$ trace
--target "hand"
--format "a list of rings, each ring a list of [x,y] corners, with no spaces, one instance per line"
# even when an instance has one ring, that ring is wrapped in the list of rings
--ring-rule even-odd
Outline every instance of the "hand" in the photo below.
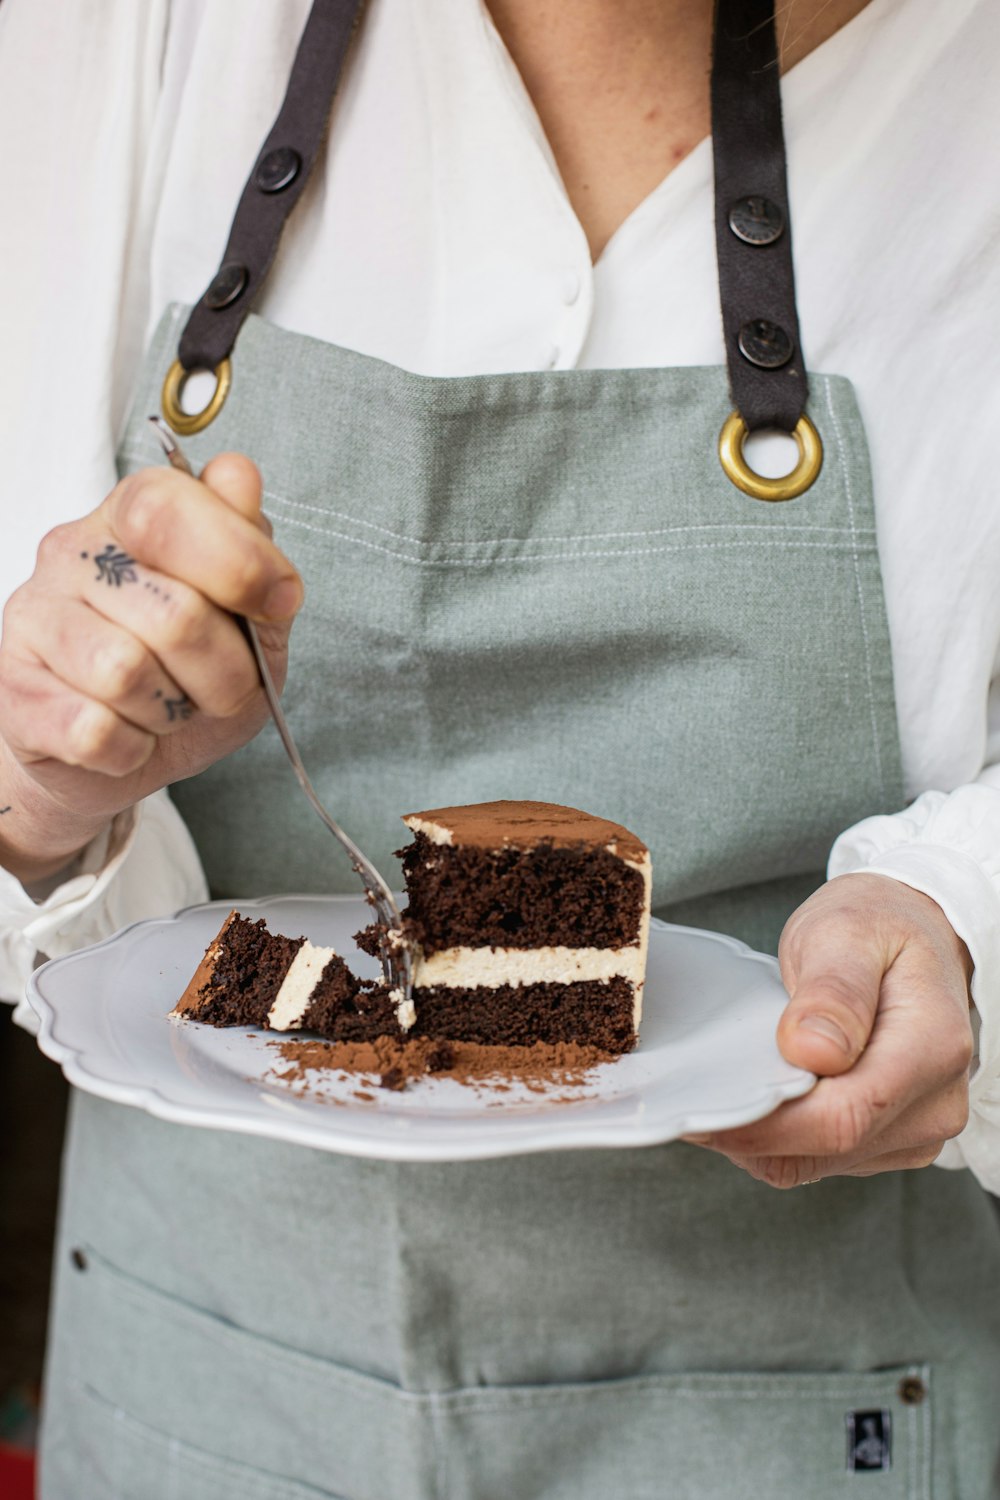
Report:
[[[164,785],[196,773],[251,739],[266,719],[267,708],[254,657],[232,614],[247,614],[255,620],[277,684],[284,681],[289,630],[304,593],[298,574],[270,540],[270,527],[261,513],[261,479],[253,463],[239,454],[223,454],[208,464],[199,481],[167,468],[147,469],[124,479],[92,515],[50,531],[41,543],[34,575],[6,604],[0,659],[0,857],[6,867],[27,881],[58,870],[106,824],[112,815]]]
[[[973,1048],[968,985],[973,967],[967,950],[935,902],[898,881],[875,875],[841,876],[821,888],[790,917],[782,936],[778,959],[790,999],[778,1026],[778,1045],[787,1061],[821,1075],[811,1094],[785,1104],[759,1123],[689,1141],[723,1153],[757,1179],[783,1189],[830,1176],[862,1176],[931,1164],[947,1140],[962,1131],[968,1116],[968,1077]]]

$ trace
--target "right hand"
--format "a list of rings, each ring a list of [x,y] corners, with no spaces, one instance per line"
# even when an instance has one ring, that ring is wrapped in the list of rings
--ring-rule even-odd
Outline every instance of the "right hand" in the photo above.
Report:
[[[122,480],[97,510],[82,519],[57,527],[42,539],[33,577],[12,595],[5,609],[0,659],[0,862],[25,881],[57,871],[119,811],[162,786],[197,773],[251,739],[266,721],[267,707],[254,657],[232,614],[245,614],[254,620],[278,688],[284,682],[289,631],[304,594],[300,577],[272,540],[261,510],[262,488],[258,471],[248,458],[229,452],[210,461],[198,481],[168,468],[145,469]]]

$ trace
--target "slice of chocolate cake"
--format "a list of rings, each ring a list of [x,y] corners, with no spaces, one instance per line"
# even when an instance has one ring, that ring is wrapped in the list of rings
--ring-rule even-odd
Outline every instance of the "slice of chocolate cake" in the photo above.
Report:
[[[362,1041],[400,1031],[396,1010],[384,986],[358,980],[334,949],[314,945],[304,938],[292,939],[269,932],[263,919],[252,921],[233,911],[227,916],[172,1014],[218,1026],[257,1026],[282,1031],[306,1029],[335,1040]]]
[[[501,1047],[570,1043],[618,1056],[637,1041],[649,932],[651,866],[647,848],[622,826],[574,809],[538,802],[499,801],[423,812],[404,817],[415,841],[401,852],[409,905],[403,915],[403,937],[413,957],[413,994],[410,1002],[380,981],[358,981],[335,950],[269,933],[264,923],[230,913],[173,1013],[218,1026],[256,1025],[275,1030],[309,1030],[335,1041],[368,1041],[380,1037],[435,1039]],[[356,936],[360,947],[378,957],[380,929],[372,925]]]
[[[540,802],[499,801],[420,812],[402,819],[415,835],[413,844],[401,851],[409,906],[404,914],[404,932],[414,951],[414,1035],[501,1045],[574,1042],[621,1054],[637,1041],[648,943],[651,878],[650,854],[640,840],[616,823],[573,809]],[[358,938],[367,951],[376,951],[372,928]]]

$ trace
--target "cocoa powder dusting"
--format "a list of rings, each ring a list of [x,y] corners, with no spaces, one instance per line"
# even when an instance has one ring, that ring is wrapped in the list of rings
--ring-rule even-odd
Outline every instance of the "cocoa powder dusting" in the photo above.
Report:
[[[401,1041],[386,1036],[367,1042],[330,1042],[316,1039],[286,1040],[270,1044],[287,1066],[274,1075],[296,1090],[307,1087],[316,1071],[330,1071],[363,1084],[397,1091],[428,1075],[450,1078],[462,1085],[509,1093],[512,1083],[520,1083],[533,1092],[548,1094],[552,1089],[577,1088],[589,1082],[592,1068],[615,1059],[615,1055],[600,1048],[573,1043],[538,1043],[528,1046],[500,1046],[426,1038]],[[358,1099],[366,1096],[360,1089],[354,1092]]]

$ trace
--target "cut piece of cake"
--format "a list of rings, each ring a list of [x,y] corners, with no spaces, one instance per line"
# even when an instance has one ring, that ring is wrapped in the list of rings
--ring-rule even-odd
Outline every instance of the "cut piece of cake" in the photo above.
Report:
[[[622,826],[575,809],[540,802],[498,801],[424,811],[404,817],[415,842],[401,851],[408,902],[403,931],[413,951],[415,1020],[411,1034],[498,1045],[573,1042],[620,1054],[634,1046],[638,1032],[648,944],[652,863],[645,845]],[[366,951],[376,951],[374,928],[358,936]]]
[[[173,1013],[217,1026],[256,1025],[272,1030],[311,1030],[332,1041],[369,1041],[379,1037],[431,1039],[496,1047],[572,1044],[618,1056],[637,1042],[649,933],[651,870],[649,853],[640,840],[616,823],[570,808],[540,802],[501,801],[415,813],[403,819],[415,837],[402,856],[407,898],[402,937],[413,957],[413,1000],[377,980],[358,980],[335,950],[269,933],[265,924],[230,912]],[[374,924],[356,936],[360,947],[378,957],[380,929]]]
[[[270,933],[263,918],[253,922],[234,911],[227,916],[172,1014],[218,1026],[257,1026],[280,1031],[306,1029],[336,1040],[363,1041],[399,1030],[397,1011],[383,985],[358,980],[334,949]]]

